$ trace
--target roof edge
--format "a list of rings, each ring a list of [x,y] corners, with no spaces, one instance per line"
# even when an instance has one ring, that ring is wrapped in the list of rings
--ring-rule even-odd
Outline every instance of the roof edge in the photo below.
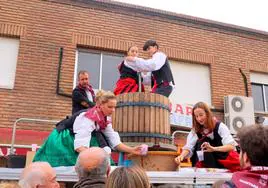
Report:
[[[189,24],[194,27],[206,28],[210,28],[211,30],[215,30],[215,29],[233,33],[238,33],[243,35],[247,35],[264,39],[268,40],[268,32],[254,29],[236,25],[211,20],[192,16],[181,14],[176,13],[163,10],[146,7],[130,4],[125,3],[112,0],[45,0],[48,1],[55,2],[64,4],[68,4],[80,6],[89,6],[92,8],[104,8],[115,11],[118,11],[118,7],[122,13],[123,11],[137,13],[147,16],[153,16],[172,21],[176,21],[189,26]]]

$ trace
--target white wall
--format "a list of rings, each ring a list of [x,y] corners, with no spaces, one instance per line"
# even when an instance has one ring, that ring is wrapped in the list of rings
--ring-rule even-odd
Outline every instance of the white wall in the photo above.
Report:
[[[187,63],[175,62],[170,61],[173,74],[175,82],[175,88],[172,93],[170,97],[170,99],[173,103],[184,104],[192,104],[192,105],[200,101],[206,102],[209,105],[211,105],[211,90],[210,71],[209,67],[204,65]]]
[[[261,73],[257,73],[253,72],[251,73],[250,74],[250,78],[251,82],[262,84],[268,84],[268,74]]]
[[[15,78],[17,61],[18,56],[19,44],[19,39],[15,39],[9,38],[0,37],[0,88],[11,89],[15,88],[14,87]]]

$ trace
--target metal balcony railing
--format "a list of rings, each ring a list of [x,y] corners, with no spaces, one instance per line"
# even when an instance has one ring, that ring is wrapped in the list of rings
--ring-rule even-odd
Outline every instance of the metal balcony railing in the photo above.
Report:
[[[45,123],[49,123],[54,124],[59,122],[61,120],[51,120],[41,119],[25,118],[21,118],[17,119],[14,123],[12,133],[12,138],[10,148],[10,154],[15,154],[14,148],[15,146],[16,130],[18,121],[19,122],[28,122],[32,123],[30,122]],[[31,146],[27,145],[22,145],[27,147],[24,148],[31,148]],[[22,146],[21,144],[20,146]]]

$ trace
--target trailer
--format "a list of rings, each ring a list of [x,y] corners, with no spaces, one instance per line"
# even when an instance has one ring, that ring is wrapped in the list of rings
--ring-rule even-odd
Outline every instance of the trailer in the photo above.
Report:
[[[164,184],[184,186],[191,187],[198,187],[196,186],[205,187],[210,187],[215,181],[220,180],[227,180],[231,179],[232,173],[228,173],[221,169],[205,169],[199,168],[201,169],[191,168],[182,168],[178,171],[148,171],[146,172],[152,185]],[[54,168],[56,172],[57,176],[57,181],[62,182],[66,184],[79,181],[73,165],[69,167],[56,167]],[[21,168],[0,168],[0,180],[5,180],[9,181],[14,180],[19,180],[20,175],[23,169]],[[118,168],[115,165],[112,169]]]
[[[171,137],[170,130],[169,116],[170,112],[168,98],[155,94],[146,93],[148,94],[135,93],[133,94],[127,94],[118,96],[118,106],[115,114],[113,114],[113,120],[115,129],[122,133],[121,136],[124,143],[128,142],[133,144],[137,143],[146,143],[150,146],[158,145],[161,148],[168,149],[172,146],[176,148],[173,152],[178,155],[180,151],[174,145],[175,131]],[[147,174],[152,185],[168,184],[190,187],[203,186],[209,186],[218,180],[227,180],[231,179],[232,174],[227,172],[227,170],[219,169],[194,168],[190,167],[180,168],[178,171],[176,165],[175,168],[168,169],[166,168],[162,171],[151,169],[146,171]],[[12,136],[9,153],[8,154],[15,156],[15,148],[23,147],[29,150],[33,149],[31,145],[25,146],[15,145],[16,131],[17,123],[22,121],[31,122],[42,122],[55,124],[60,120],[49,120],[29,118],[20,118],[15,121],[12,131]],[[54,167],[57,175],[57,181],[62,182],[66,184],[79,181],[73,165],[69,167]],[[0,168],[0,180],[18,180],[22,171],[24,166],[20,168]],[[167,160],[163,158],[160,160],[151,160],[154,161],[158,161],[159,164],[164,166],[167,162]],[[174,156],[169,156],[169,161],[174,163]],[[133,114],[140,114],[139,118],[133,118]],[[125,124],[133,126],[124,127]],[[180,131],[180,133],[188,133],[184,131]],[[114,169],[118,167],[116,166],[111,168]],[[150,121],[146,117],[150,117]],[[33,147],[37,147],[35,143]],[[6,144],[5,147],[9,147]]]

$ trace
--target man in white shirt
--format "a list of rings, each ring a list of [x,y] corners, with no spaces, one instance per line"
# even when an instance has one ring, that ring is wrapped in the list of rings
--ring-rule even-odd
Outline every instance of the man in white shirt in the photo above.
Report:
[[[150,40],[146,41],[143,47],[143,50],[148,52],[148,54],[151,58],[146,60],[141,58],[128,56],[125,61],[128,61],[128,65],[132,68],[138,71],[143,72],[152,72],[152,78],[154,82],[152,90],[152,93],[156,93],[169,97],[173,89],[172,84],[175,85],[172,73],[170,67],[169,62],[167,57],[164,53],[159,51],[159,47],[155,40]]]

